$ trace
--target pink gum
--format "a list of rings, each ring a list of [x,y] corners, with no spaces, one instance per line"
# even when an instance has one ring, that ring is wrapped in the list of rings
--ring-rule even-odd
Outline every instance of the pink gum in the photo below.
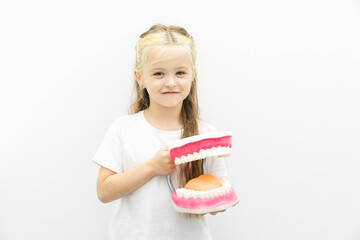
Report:
[[[213,138],[209,138],[185,144],[179,147],[174,148],[170,150],[170,157],[173,161],[177,157],[181,158],[181,156],[187,156],[188,154],[192,154],[195,152],[200,152],[201,149],[210,149],[213,147],[220,147],[218,146],[224,147],[228,147],[232,148],[231,140],[232,136],[223,136],[225,137]]]
[[[222,205],[233,202],[238,199],[236,194],[233,188],[231,188],[230,192],[224,195],[212,198],[208,198],[203,199],[199,198],[190,198],[178,197],[175,190],[174,192],[173,192],[171,197],[175,205],[178,207],[190,209],[204,209],[215,208]]]

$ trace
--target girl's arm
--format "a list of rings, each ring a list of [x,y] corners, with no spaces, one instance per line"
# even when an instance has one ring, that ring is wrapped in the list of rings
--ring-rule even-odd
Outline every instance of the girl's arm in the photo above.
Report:
[[[163,148],[158,151],[154,157],[147,161],[141,163],[129,170],[121,173],[117,173],[104,167],[100,167],[97,183],[97,191],[98,197],[102,203],[107,203],[116,200],[125,196],[134,191],[150,180],[153,177],[159,175],[167,175],[175,170],[175,163],[171,160],[169,155],[168,148]]]

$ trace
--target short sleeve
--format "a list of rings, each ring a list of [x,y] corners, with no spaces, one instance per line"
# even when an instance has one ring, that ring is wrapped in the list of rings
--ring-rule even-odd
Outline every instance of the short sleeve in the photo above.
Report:
[[[118,119],[116,119],[107,131],[104,138],[99,147],[92,160],[94,162],[99,165],[118,173],[123,171],[123,169],[121,161],[123,153],[123,147],[120,128],[120,123]]]

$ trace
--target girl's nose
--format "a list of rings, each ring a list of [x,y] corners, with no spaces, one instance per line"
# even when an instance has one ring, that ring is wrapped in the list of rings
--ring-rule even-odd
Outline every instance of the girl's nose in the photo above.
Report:
[[[166,79],[165,85],[167,86],[171,86],[176,85],[176,78],[175,77],[170,75],[170,77],[169,75]]]

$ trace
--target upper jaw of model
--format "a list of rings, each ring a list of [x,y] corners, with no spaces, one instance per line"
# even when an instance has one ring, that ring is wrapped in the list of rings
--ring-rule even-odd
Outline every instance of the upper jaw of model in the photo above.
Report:
[[[182,139],[174,143],[169,145],[170,158],[176,163],[174,164],[180,164],[197,160],[213,156],[225,157],[231,155],[232,144],[231,143],[232,136],[231,132],[218,132],[205,135],[198,135]]]

